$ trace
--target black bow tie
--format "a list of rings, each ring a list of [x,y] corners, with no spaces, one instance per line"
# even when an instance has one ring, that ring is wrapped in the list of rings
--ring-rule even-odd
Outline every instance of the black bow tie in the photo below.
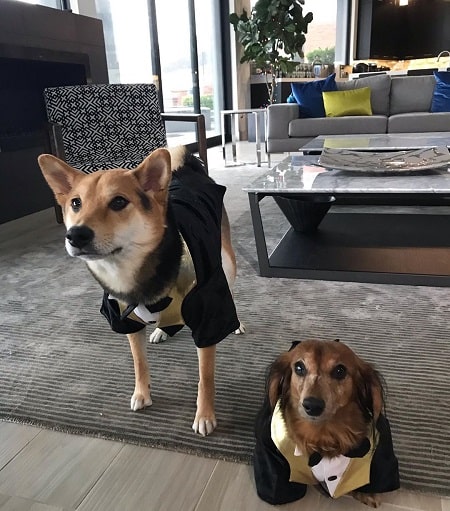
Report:
[[[358,446],[350,450],[343,455],[349,458],[361,458],[365,456],[369,452],[370,448],[370,440],[366,437]],[[308,467],[313,467],[320,463],[323,457],[319,452],[315,452],[310,455],[308,463]]]
[[[160,312],[169,306],[172,300],[172,297],[166,297],[151,305],[144,305],[150,313]],[[134,303],[127,306],[127,307],[120,316],[120,320],[124,320],[138,305],[138,303]]]

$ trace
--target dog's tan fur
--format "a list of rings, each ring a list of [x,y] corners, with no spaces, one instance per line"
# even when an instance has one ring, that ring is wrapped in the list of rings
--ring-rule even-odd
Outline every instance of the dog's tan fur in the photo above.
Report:
[[[309,454],[316,452],[328,457],[338,456],[357,446],[367,434],[367,421],[361,408],[361,396],[371,404],[374,423],[382,411],[383,403],[383,392],[381,383],[378,375],[371,365],[362,360],[348,347],[341,342],[308,340],[300,343],[290,351],[283,354],[272,365],[268,383],[268,391],[270,403],[273,408],[278,399],[282,399],[283,414],[290,437],[302,452]],[[325,405],[323,412],[319,416],[311,417],[305,410],[303,405],[305,398],[316,398],[324,401]],[[353,492],[353,497],[372,507],[377,507],[380,503],[379,495]],[[332,376],[333,372],[340,364],[346,369],[346,377],[340,380]],[[301,362],[306,369],[306,376],[297,374],[295,366]]]
[[[145,261],[153,262],[153,269],[158,261],[158,255],[152,255],[162,240],[166,226],[166,213],[171,173],[179,167],[184,157],[184,147],[174,150],[158,149],[146,158],[137,168],[132,170],[118,169],[85,174],[75,169],[52,155],[41,155],[38,160],[43,174],[63,211],[64,221],[67,230],[74,226],[87,226],[94,231],[93,254],[77,254],[66,238],[66,248],[69,254],[84,259],[90,271],[104,288],[114,290],[114,296],[128,295],[138,286],[139,270]],[[210,434],[216,426],[214,406],[214,384],[215,346],[198,349],[199,375],[197,410],[193,425],[193,430],[203,435]],[[136,410],[151,405],[150,388],[150,377],[147,363],[145,329],[133,334],[127,334],[133,357],[135,373],[135,388],[131,400],[131,409]],[[223,208],[222,223],[222,261],[228,283],[231,290],[236,274],[236,260],[232,245],[228,218]],[[128,206],[118,210],[111,209],[111,203],[119,197],[128,200]],[[167,286],[159,291],[159,296],[154,296],[154,303],[164,296],[174,283],[167,282]],[[78,210],[74,209],[74,199],[81,201],[83,207]],[[145,276],[152,277],[150,269]],[[161,332],[153,338],[159,340]],[[243,333],[242,327],[235,333]]]

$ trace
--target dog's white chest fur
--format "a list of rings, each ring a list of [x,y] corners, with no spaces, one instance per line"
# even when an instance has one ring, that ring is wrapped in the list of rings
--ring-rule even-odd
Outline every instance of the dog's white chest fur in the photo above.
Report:
[[[119,260],[113,257],[109,258],[92,261],[86,261],[87,266],[100,282],[108,287],[118,293],[127,293],[133,290],[135,286],[135,269],[132,265],[128,264],[122,258]]]

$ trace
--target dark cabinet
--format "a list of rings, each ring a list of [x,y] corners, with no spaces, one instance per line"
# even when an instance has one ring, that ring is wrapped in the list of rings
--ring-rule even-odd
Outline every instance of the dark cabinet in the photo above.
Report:
[[[251,83],[251,108],[257,108],[266,107],[268,104],[268,98],[269,100],[266,84],[264,83]],[[291,81],[277,81],[274,97],[274,103],[285,103],[287,99],[291,92]]]
[[[46,87],[92,83],[108,83],[108,75],[102,22],[96,19],[38,5],[33,5],[10,0],[0,0],[0,214],[0,224],[51,207],[53,203],[52,194],[44,180],[37,163],[37,155],[50,151],[46,128],[46,116],[42,90]]]

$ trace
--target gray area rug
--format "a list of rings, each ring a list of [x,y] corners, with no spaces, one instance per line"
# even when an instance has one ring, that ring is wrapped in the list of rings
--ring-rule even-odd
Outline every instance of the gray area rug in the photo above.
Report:
[[[81,262],[67,257],[63,245],[64,228],[54,223],[53,216],[48,213],[29,235],[0,226],[1,317],[0,344],[0,418],[65,431],[197,454],[203,456],[250,463],[253,445],[253,420],[262,401],[266,367],[294,341],[307,338],[330,339],[339,338],[382,372],[388,385],[388,412],[400,466],[403,487],[440,495],[450,495],[449,441],[450,437],[450,404],[448,322],[450,315],[449,289],[441,288],[262,278],[258,276],[256,255],[247,197],[241,189],[265,169],[248,166],[213,170],[211,176],[228,187],[226,202],[231,222],[239,269],[235,290],[238,312],[247,329],[246,335],[229,337],[219,345],[217,376],[217,415],[220,426],[212,436],[204,438],[194,435],[191,429],[196,397],[196,351],[187,329],[165,343],[148,347],[153,387],[153,406],[137,413],[129,411],[129,400],[134,386],[132,361],[126,337],[112,333],[99,311],[101,291]],[[262,204],[263,215],[268,223],[267,235],[272,246],[286,227],[286,222],[273,201],[265,199]]]

